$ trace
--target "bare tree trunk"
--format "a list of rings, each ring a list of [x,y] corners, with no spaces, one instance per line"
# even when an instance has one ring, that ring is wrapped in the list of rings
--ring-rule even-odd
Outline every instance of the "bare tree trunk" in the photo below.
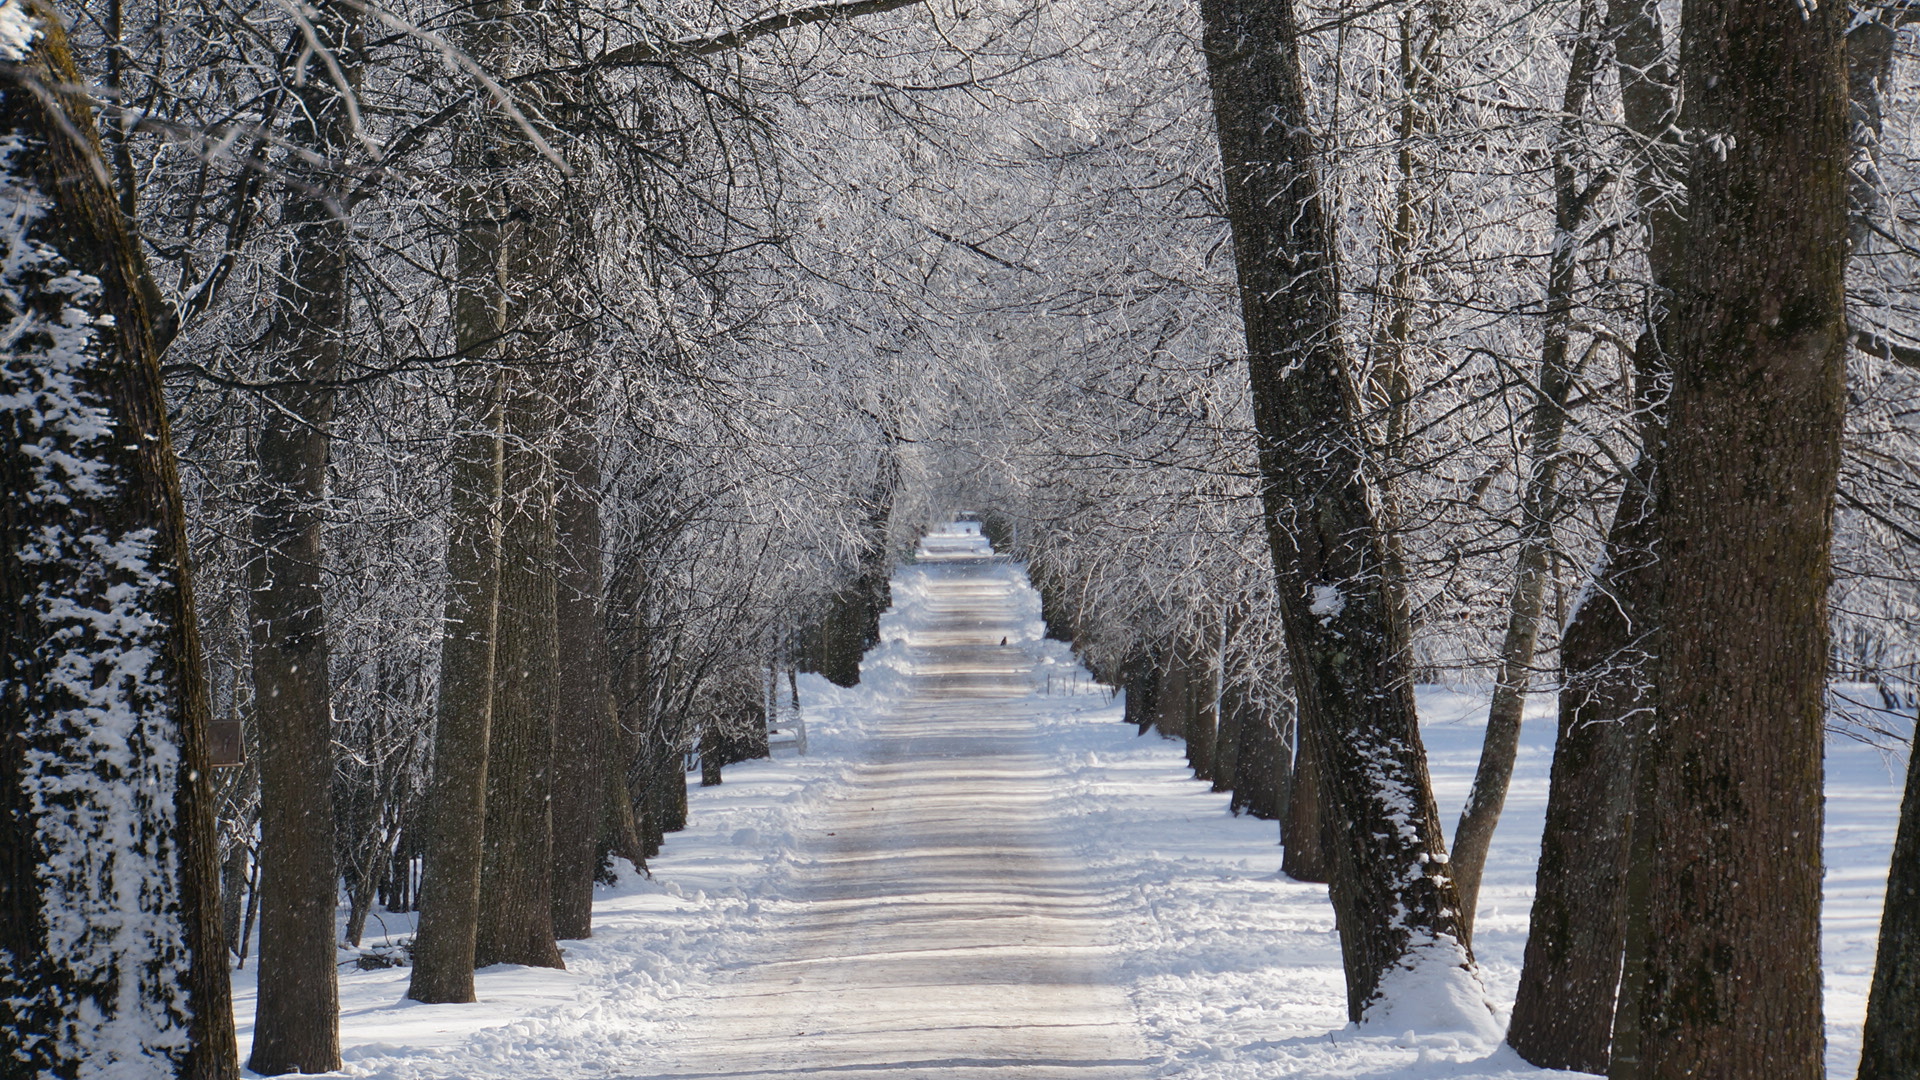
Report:
[[[1844,405],[1847,111],[1843,37],[1849,14],[1842,5],[1803,8],[1753,0],[1688,0],[1682,30],[1683,130],[1705,133],[1690,148],[1687,247],[1677,267],[1672,322],[1672,385],[1657,507],[1663,545],[1662,644],[1657,667],[1659,722],[1642,750],[1640,769],[1650,769],[1657,813],[1635,825],[1648,830],[1651,857],[1640,1076],[1824,1076],[1820,954],[1822,767],[1830,538]]]
[[[1614,41],[1624,117],[1645,148],[1634,178],[1636,202],[1644,222],[1651,279],[1647,330],[1634,351],[1634,374],[1641,450],[1624,486],[1601,556],[1562,635],[1560,717],[1532,924],[1508,1042],[1528,1061],[1553,1068],[1608,1069],[1627,929],[1627,871],[1631,862],[1636,745],[1653,724],[1652,661],[1659,654],[1661,573],[1656,555],[1660,532],[1653,510],[1665,421],[1661,393],[1668,373],[1663,330],[1676,251],[1682,250],[1684,221],[1661,182],[1673,150],[1677,100],[1665,56],[1665,37],[1658,4],[1648,0],[1609,0],[1607,34]]]
[[[1154,727],[1163,738],[1183,739],[1186,733],[1188,711],[1190,704],[1188,673],[1183,644],[1177,642],[1163,656],[1163,665],[1156,694]]]
[[[1553,153],[1555,231],[1545,298],[1546,323],[1527,433],[1529,468],[1519,509],[1519,548],[1507,606],[1508,617],[1481,755],[1469,797],[1456,830],[1453,851],[1454,876],[1460,893],[1462,926],[1471,934],[1484,866],[1512,776],[1543,611],[1544,588],[1552,575],[1553,530],[1560,511],[1560,473],[1567,402],[1576,375],[1569,363],[1578,237],[1592,200],[1606,181],[1594,178],[1583,187],[1576,162],[1584,135],[1584,111],[1602,57],[1594,39],[1600,15],[1594,0],[1582,4]]]
[[[1157,714],[1160,688],[1160,669],[1156,650],[1144,649],[1122,665],[1126,675],[1124,711],[1126,722],[1133,724],[1142,736],[1151,727]]]
[[[1215,664],[1217,725],[1213,769],[1213,790],[1219,792],[1234,792],[1244,780],[1240,768],[1242,752],[1248,741],[1248,735],[1244,722],[1246,709],[1231,699],[1229,690],[1230,680],[1224,672],[1224,654]],[[1261,757],[1248,771],[1259,772],[1263,766],[1271,766],[1270,757]],[[1261,753],[1270,753],[1271,746],[1262,746]]]
[[[1559,697],[1559,724],[1551,771],[1550,794],[1525,957],[1507,1040],[1527,1061],[1550,1068],[1597,1072],[1607,1071],[1626,929],[1626,876],[1633,816],[1634,746],[1650,717],[1649,640],[1658,590],[1651,492],[1655,471],[1649,458],[1639,460],[1615,515],[1603,562],[1585,588],[1562,636],[1561,653],[1566,675]]]
[[[1186,721],[1184,728],[1186,758],[1197,779],[1210,781],[1214,779],[1218,725],[1214,692],[1215,684],[1215,670],[1206,649],[1190,646],[1181,651],[1180,658],[1185,672],[1186,694]]]
[[[601,836],[608,819],[610,786],[606,781],[613,754],[614,718],[603,592],[599,457],[590,405],[575,386],[560,443],[556,513],[559,542],[557,597],[558,608],[559,658],[556,692],[553,824],[554,879],[553,916],[555,935],[563,940],[590,937],[592,893]]]
[[[475,952],[476,966],[506,963],[547,967],[563,967],[554,932],[551,798],[553,790],[555,676],[558,665],[554,484],[548,439],[553,427],[553,403],[546,382],[518,374],[508,394],[505,474],[508,509],[502,544],[492,730],[488,759],[483,873],[488,899],[481,909]]]
[[[1325,812],[1320,779],[1319,751],[1311,740],[1299,738],[1289,797],[1284,804],[1282,871],[1296,881],[1327,883],[1331,873],[1326,849]]]
[[[1222,689],[1222,716],[1238,715],[1239,747],[1231,808],[1235,814],[1243,812],[1260,819],[1279,821],[1285,817],[1292,788],[1293,766],[1292,737],[1284,718],[1256,706],[1246,686],[1230,680]]]
[[[427,801],[427,830],[409,999],[432,1003],[473,1002],[473,972],[479,909],[489,747],[491,741],[504,482],[506,368],[474,363],[456,373],[447,551],[447,583],[433,765]],[[456,250],[459,275],[454,294],[456,347],[477,361],[491,353],[504,329],[503,257],[507,228],[489,209],[479,188],[469,188]]]
[[[1366,481],[1359,401],[1342,343],[1332,232],[1323,211],[1292,0],[1203,0],[1202,16],[1247,338],[1265,515],[1285,633],[1306,739],[1316,750],[1329,828],[1332,897],[1342,941],[1350,1018],[1359,1019],[1374,1001],[1386,972],[1413,959],[1471,967],[1416,719],[1408,657],[1406,613],[1391,578],[1393,560]]]
[[[182,497],[162,389],[151,285],[140,246],[117,204],[89,106],[58,15],[38,0],[10,12],[31,29],[0,46],[0,195],[13,207],[14,223],[0,268],[0,312],[13,334],[0,368],[4,410],[0,468],[10,498],[0,504],[0,644],[6,690],[0,699],[0,932],[0,1057],[9,1076],[72,1076],[93,1073],[228,1080],[238,1072],[220,909],[218,853],[206,739],[209,709],[190,581]]]
[[[1863,1051],[1857,1080],[1902,1080],[1920,1075],[1920,745],[1909,745],[1908,770],[1884,903],[1875,968],[1863,1037]]]
[[[285,384],[267,392],[256,449],[261,491],[250,525],[258,553],[249,564],[254,702],[260,738],[261,809],[259,988],[250,1069],[266,1075],[336,1071],[340,1066],[334,928],[338,887],[333,790],[331,658],[323,599],[323,534],[331,433],[349,318],[349,227],[329,200],[344,186],[334,171],[355,140],[343,90],[331,77],[310,77],[295,90],[300,103],[289,139],[322,158],[318,166],[292,159],[305,184],[288,195],[282,217],[295,228],[266,338],[272,378]],[[308,17],[319,42],[349,79],[345,92],[356,90],[361,14],[355,9],[322,3]]]

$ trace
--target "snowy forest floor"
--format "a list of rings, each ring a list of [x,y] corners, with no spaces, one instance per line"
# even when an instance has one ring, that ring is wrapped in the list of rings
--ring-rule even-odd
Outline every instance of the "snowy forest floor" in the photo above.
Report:
[[[593,939],[564,943],[567,971],[496,967],[479,973],[479,1005],[427,1006],[403,1001],[407,969],[341,970],[346,1075],[386,1078],[757,1077],[835,1072],[877,1077],[1122,1077],[1398,1077],[1461,1080],[1547,1076],[1469,1028],[1408,1018],[1382,1029],[1346,1026],[1338,947],[1324,887],[1280,878],[1273,824],[1227,814],[1227,797],[1190,778],[1179,746],[1120,724],[1120,706],[1041,631],[1038,599],[1015,564],[976,558],[976,539],[940,532],[894,582],[895,608],[855,690],[802,678],[810,753],[729,767],[723,786],[693,790],[690,829],[670,836],[650,879],[630,874],[598,893]],[[1839,736],[1829,742],[1825,950],[1830,1076],[1853,1075],[1899,795],[1900,761],[1872,746]],[[1513,789],[1486,871],[1476,945],[1496,1018],[1510,1006],[1524,943],[1553,733],[1550,698],[1530,708]],[[1477,759],[1486,695],[1473,689],[1421,688],[1421,715],[1443,821],[1456,819]],[[368,946],[409,937],[412,917],[375,913]],[[235,974],[243,1058],[254,1009],[251,967]]]

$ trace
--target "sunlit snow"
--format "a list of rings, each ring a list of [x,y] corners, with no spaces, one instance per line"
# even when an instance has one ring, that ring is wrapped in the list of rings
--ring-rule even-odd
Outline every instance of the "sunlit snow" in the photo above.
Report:
[[[938,531],[894,581],[895,607],[854,691],[802,676],[811,753],[728,767],[722,787],[693,789],[691,828],[671,836],[650,880],[629,874],[597,896],[594,939],[565,943],[567,972],[492,967],[479,974],[479,1005],[431,1006],[402,1001],[406,969],[342,972],[347,1074],[374,1077],[635,1077],[802,1074],[839,1066],[863,1076],[1179,1077],[1189,1080],[1363,1077],[1466,1080],[1569,1075],[1532,1068],[1496,1042],[1518,980],[1553,737],[1550,698],[1531,701],[1506,815],[1489,856],[1475,943],[1492,1009],[1460,996],[1480,988],[1425,971],[1395,984],[1395,1003],[1363,1028],[1346,1025],[1338,945],[1324,887],[1281,878],[1274,824],[1228,815],[1227,796],[1190,777],[1179,746],[1120,723],[1121,706],[1040,629],[1039,602],[1016,564],[990,559],[973,529]],[[1872,747],[1844,739],[1830,744],[1826,937],[1831,1076],[1852,1076],[1899,793],[1900,764]],[[1479,689],[1421,688],[1423,730],[1444,822],[1456,821],[1476,763],[1487,698]],[[241,973],[236,1010],[245,1042],[253,1009],[250,971]],[[405,938],[411,916],[375,915],[373,937]],[[984,616],[975,626],[950,617],[958,604]],[[1004,871],[980,872],[1004,848]]]

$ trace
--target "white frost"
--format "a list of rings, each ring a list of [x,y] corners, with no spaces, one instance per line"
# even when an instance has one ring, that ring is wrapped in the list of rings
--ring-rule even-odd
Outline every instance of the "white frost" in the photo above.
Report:
[[[1319,618],[1323,625],[1343,612],[1346,605],[1346,600],[1340,591],[1332,585],[1315,585],[1312,590],[1312,598],[1309,610],[1314,615]]]
[[[154,617],[156,596],[170,584],[152,562],[154,534],[147,528],[119,534],[101,524],[121,482],[102,450],[113,445],[114,419],[88,389],[100,380],[101,282],[74,269],[60,253],[32,235],[32,229],[52,208],[42,193],[13,173],[11,165],[23,144],[14,139],[0,145],[0,415],[33,473],[28,490],[15,493],[35,526],[11,557],[27,565],[40,590],[30,601],[45,637],[25,663],[27,679],[9,671],[0,688],[26,712],[21,783],[33,817],[45,949],[35,957],[0,956],[0,989],[11,1014],[49,1035],[28,1050],[48,1075],[70,1068],[86,1080],[129,1080],[167,1074],[188,1046],[183,971],[186,961],[173,835],[178,770],[177,720],[162,666],[166,627]],[[17,59],[34,30],[14,0],[0,4],[0,47]]]
[[[26,58],[40,33],[38,24],[27,12],[24,5],[17,0],[4,0],[0,5],[0,59],[17,62]]]

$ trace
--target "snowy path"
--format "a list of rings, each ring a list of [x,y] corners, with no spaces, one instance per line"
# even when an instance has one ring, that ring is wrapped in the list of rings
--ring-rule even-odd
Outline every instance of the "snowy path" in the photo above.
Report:
[[[1026,620],[1003,573],[981,574],[993,563],[959,553],[930,567],[924,618],[907,644],[912,673],[900,703],[870,722],[865,759],[849,770],[833,799],[811,817],[814,835],[802,838],[787,896],[798,908],[767,940],[772,953],[718,986],[683,1039],[664,1048],[673,1065],[656,1076],[758,1078],[834,1072],[884,1078],[1115,1078],[1147,1075],[1149,1061],[1116,969],[1100,946],[1112,898],[1068,845],[1047,808],[1060,775],[1030,707],[1035,665],[1021,643]]]
[[[671,836],[649,879],[631,875],[597,893],[593,938],[565,943],[566,971],[497,966],[477,973],[478,1004],[428,1006],[403,1000],[408,969],[357,970],[342,951],[344,1075],[367,1080],[646,1080],[831,1076],[948,1080],[1153,1077],[1159,1080],[1540,1080],[1581,1075],[1535,1070],[1487,1037],[1417,1015],[1363,1028],[1347,1027],[1338,945],[1325,888],[1280,877],[1273,824],[1228,814],[1226,795],[1191,777],[1178,743],[1136,735],[1107,689],[1092,683],[1064,643],[1044,639],[1039,600],[1018,564],[985,560],[978,532],[962,526],[934,532],[893,581],[893,604],[854,690],[801,676],[811,753],[729,766],[724,785],[693,789],[689,829]],[[1829,741],[1825,939],[1830,1077],[1852,1077],[1905,761],[1839,736]],[[1490,855],[1475,941],[1497,1020],[1510,1007],[1524,947],[1554,731],[1551,696],[1530,703],[1512,792]],[[1422,725],[1443,820],[1454,821],[1475,769],[1487,710],[1486,688],[1420,687]],[[373,941],[392,949],[412,935],[412,915],[375,912]],[[254,969],[234,973],[242,1053],[252,1035]]]

